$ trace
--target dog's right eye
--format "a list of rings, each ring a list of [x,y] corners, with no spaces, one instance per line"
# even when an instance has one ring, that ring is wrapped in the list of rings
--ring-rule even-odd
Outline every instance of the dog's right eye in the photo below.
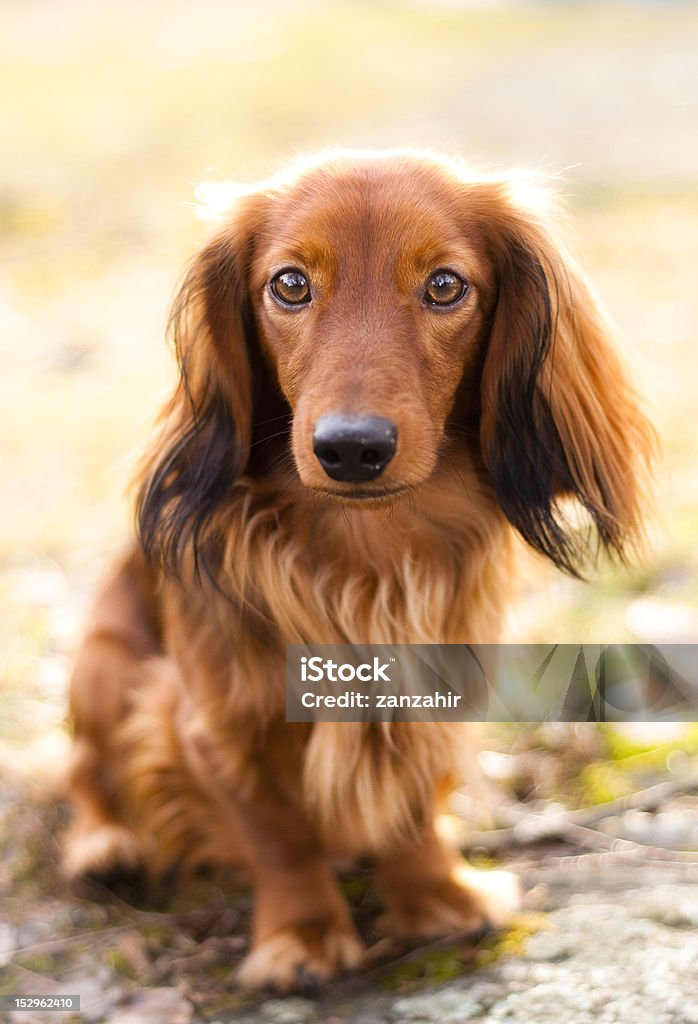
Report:
[[[291,268],[279,272],[271,279],[270,286],[271,293],[278,301],[285,305],[301,305],[310,301],[311,297],[310,284],[306,276],[301,271]]]

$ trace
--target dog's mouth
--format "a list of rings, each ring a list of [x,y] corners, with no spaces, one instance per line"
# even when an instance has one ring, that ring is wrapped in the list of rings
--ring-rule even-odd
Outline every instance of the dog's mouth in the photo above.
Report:
[[[412,486],[403,484],[378,488],[354,487],[345,489],[324,487],[313,487],[312,491],[334,500],[344,505],[364,508],[388,505],[414,490]]]

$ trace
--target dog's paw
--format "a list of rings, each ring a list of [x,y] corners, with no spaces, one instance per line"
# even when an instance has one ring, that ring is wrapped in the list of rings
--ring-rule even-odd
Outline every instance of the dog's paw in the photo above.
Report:
[[[102,881],[124,875],[136,875],[142,868],[144,859],[141,844],[134,834],[123,826],[116,824],[104,824],[89,830],[75,830],[66,836],[65,847],[62,864],[64,873],[69,880],[91,879]]]
[[[431,939],[456,933],[471,935],[475,938],[504,925],[508,917],[520,904],[521,897],[519,879],[508,871],[480,871],[472,868],[464,862],[456,866],[448,877],[431,886],[392,894],[387,913],[381,921],[382,929],[399,938],[412,939]]]
[[[242,987],[250,989],[271,989],[281,994],[312,989],[344,971],[355,968],[360,962],[364,953],[363,945],[352,928],[306,923],[285,929],[253,948],[238,969],[237,980]]]

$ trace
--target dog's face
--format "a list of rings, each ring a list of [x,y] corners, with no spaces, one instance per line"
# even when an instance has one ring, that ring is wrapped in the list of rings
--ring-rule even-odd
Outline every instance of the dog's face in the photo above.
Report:
[[[444,427],[466,367],[477,362],[485,322],[492,307],[495,285],[483,238],[467,202],[443,171],[405,160],[324,168],[309,173],[291,188],[268,201],[264,225],[255,243],[250,278],[250,294],[265,355],[293,412],[292,451],[303,485],[348,501],[373,503],[424,483],[433,473],[444,438]]]
[[[447,451],[451,460],[461,451],[488,478],[502,510],[527,543],[573,573],[587,546],[560,513],[559,498],[571,495],[587,510],[601,545],[618,555],[640,527],[640,466],[652,450],[652,437],[602,316],[580,272],[557,241],[548,214],[516,199],[508,179],[470,179],[462,169],[438,158],[406,154],[322,158],[292,178],[278,180],[241,199],[234,214],[196,257],[172,311],[181,378],[142,485],[138,521],[145,550],[176,567],[187,544],[198,550],[241,474],[273,476],[282,455],[291,451],[295,469],[308,491],[365,508],[390,501],[429,483]],[[468,492],[464,483],[463,516],[468,516]]]

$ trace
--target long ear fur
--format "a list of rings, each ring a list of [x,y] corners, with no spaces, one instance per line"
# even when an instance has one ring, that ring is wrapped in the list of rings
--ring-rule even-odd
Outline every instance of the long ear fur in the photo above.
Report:
[[[542,223],[514,206],[501,190],[489,208],[490,242],[498,276],[498,293],[481,380],[481,441],[484,458],[504,512],[527,542],[565,571],[576,575],[589,553],[590,531],[571,528],[559,503],[564,496],[578,499],[595,526],[599,546],[622,559],[626,548],[640,537],[643,483],[654,446],[654,434],[640,409],[638,399],[615,350],[608,324],[577,267]]]
[[[162,413],[160,431],[142,470],[137,506],[139,536],[146,555],[172,573],[180,570],[183,551],[191,549],[197,573],[200,566],[210,572],[211,538],[207,533],[213,514],[247,465],[252,438],[256,391],[264,392],[268,385],[246,292],[246,278],[259,214],[251,200],[237,212],[234,220],[217,233],[193,260],[174,303],[169,320],[181,376],[175,394]]]

